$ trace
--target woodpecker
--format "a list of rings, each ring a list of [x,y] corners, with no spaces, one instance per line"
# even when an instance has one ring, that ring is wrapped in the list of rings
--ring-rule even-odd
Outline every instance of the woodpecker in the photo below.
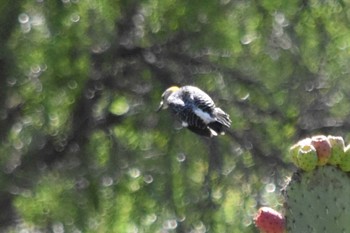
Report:
[[[209,95],[197,87],[191,86],[185,86],[181,87],[173,86],[165,90],[161,97],[162,98],[158,110],[169,108],[172,112],[181,122],[183,127],[186,127],[193,132],[200,135],[208,137],[216,136],[219,134],[224,134],[224,128],[229,128],[231,124],[230,116],[220,108],[216,107],[214,102]]]

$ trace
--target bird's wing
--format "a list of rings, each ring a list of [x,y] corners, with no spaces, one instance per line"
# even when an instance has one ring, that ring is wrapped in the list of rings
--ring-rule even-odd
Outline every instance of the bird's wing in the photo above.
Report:
[[[192,86],[186,86],[182,88],[184,93],[185,93],[185,98],[187,98],[193,101],[193,105],[202,110],[205,111],[213,110],[215,106],[214,102],[208,94],[196,87]]]
[[[212,99],[208,96],[195,96],[193,100],[193,103],[195,107],[203,111],[203,112],[212,113],[215,107],[215,105]],[[207,98],[208,97],[210,98]]]
[[[211,97],[201,90],[199,88],[191,86],[186,86],[184,87],[183,88],[183,98],[192,108],[195,114],[200,118],[207,124],[210,122],[214,121],[213,114],[214,109],[215,111],[215,105]]]
[[[186,104],[185,103],[183,99],[175,95],[171,95],[167,100],[171,110],[175,113],[184,124],[182,125],[186,125],[190,127],[196,127],[202,129],[206,128],[206,126],[202,119],[198,116],[197,116],[193,110],[192,105]]]
[[[179,116],[182,121],[188,124],[188,126],[196,127],[200,129],[203,129],[207,127],[207,126],[201,117],[196,114],[193,110],[193,109],[189,107],[185,107],[182,111],[178,113]]]

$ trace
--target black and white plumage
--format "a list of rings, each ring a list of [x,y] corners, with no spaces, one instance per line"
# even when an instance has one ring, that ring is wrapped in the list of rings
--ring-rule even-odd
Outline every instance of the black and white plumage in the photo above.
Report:
[[[219,108],[215,106],[215,104],[208,94],[196,87],[192,86],[184,86],[180,88],[175,86],[172,86],[165,91],[162,95],[162,100],[158,110],[165,109],[169,107],[182,123],[183,126],[200,135],[209,137],[216,136],[219,134],[224,134],[224,128],[230,128],[231,122],[229,115]]]

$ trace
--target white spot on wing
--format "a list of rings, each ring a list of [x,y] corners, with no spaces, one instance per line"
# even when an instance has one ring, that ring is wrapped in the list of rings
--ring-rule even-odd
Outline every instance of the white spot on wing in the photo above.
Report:
[[[210,122],[214,122],[215,120],[214,118],[209,115],[211,114],[209,114],[206,112],[205,112],[198,108],[196,108],[195,110],[194,108],[194,113],[199,117],[202,119],[205,124],[209,124]]]
[[[183,121],[182,122],[182,126],[184,127],[188,127],[188,123]]]

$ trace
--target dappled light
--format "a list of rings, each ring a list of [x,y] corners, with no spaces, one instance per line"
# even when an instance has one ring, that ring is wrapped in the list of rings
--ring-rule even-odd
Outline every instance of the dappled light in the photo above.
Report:
[[[115,232],[150,233],[187,232],[194,233],[217,232],[257,232],[252,221],[260,206],[269,206],[278,210],[282,208],[281,190],[296,168],[287,155],[288,149],[297,138],[318,134],[341,135],[345,140],[349,139],[350,94],[349,69],[350,34],[348,2],[340,1],[211,1],[160,0],[150,1],[90,1],[74,0],[48,1],[40,0],[23,2],[5,0],[4,6],[0,8],[0,50],[0,188],[0,232],[45,232],[64,233]],[[163,91],[173,86],[197,86],[211,97],[217,106],[230,115],[231,127],[224,131],[225,135],[208,138],[197,135],[186,129],[170,111],[157,111]]]

